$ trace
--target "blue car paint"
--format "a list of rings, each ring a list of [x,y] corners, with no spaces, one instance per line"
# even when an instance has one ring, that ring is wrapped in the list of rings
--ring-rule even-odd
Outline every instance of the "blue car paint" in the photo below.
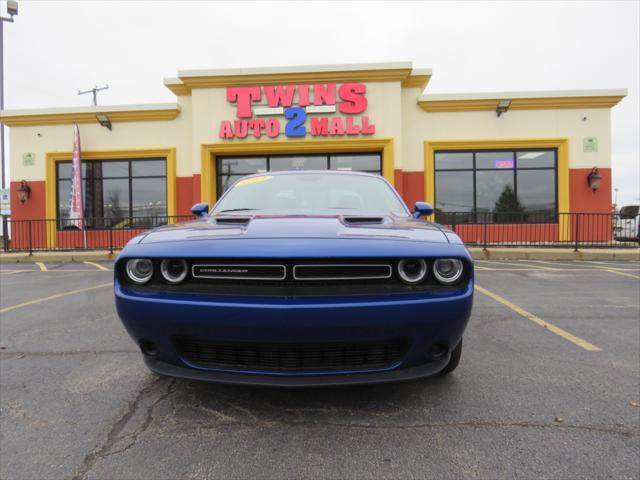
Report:
[[[223,295],[166,291],[140,291],[121,283],[116,273],[115,290],[117,311],[130,336],[138,343],[142,338],[158,345],[158,355],[152,358],[145,356],[146,365],[159,373],[203,380],[272,385],[311,385],[382,382],[435,374],[447,365],[451,351],[461,339],[471,313],[474,283],[472,258],[457,235],[437,225],[409,217],[387,215],[380,225],[348,225],[344,216],[335,214],[283,216],[245,212],[233,213],[249,222],[243,226],[219,225],[215,220],[224,214],[216,214],[196,222],[165,226],[133,239],[120,254],[116,263],[116,271],[130,258],[249,259],[396,258],[432,258],[445,257],[462,259],[469,270],[468,281],[453,289],[406,293],[389,293],[382,295],[348,295],[283,297]],[[380,369],[339,371],[285,372],[223,368],[205,368],[190,363],[177,352],[171,341],[174,335],[229,341],[298,343],[376,340],[397,337],[407,337],[412,340],[407,354],[396,364]],[[449,346],[449,353],[436,360],[429,357],[429,346],[440,341]]]

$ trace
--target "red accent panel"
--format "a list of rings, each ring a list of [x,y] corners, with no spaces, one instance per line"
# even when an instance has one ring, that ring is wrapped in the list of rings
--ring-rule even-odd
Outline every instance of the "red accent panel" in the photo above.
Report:
[[[192,204],[198,203],[202,201],[201,196],[201,175],[199,174],[195,174],[193,175],[192,192]]]
[[[581,168],[577,169],[570,169],[569,181],[570,185],[570,211],[573,213],[610,213],[612,206],[612,200],[611,168],[599,168],[599,173],[603,178],[599,189],[594,192],[588,187],[587,177],[591,171],[591,168]]]
[[[176,177],[176,209],[177,215],[189,215],[192,207],[195,202],[193,202],[193,195],[192,191],[193,185],[193,177]]]
[[[424,195],[425,195],[424,176],[424,172],[403,172],[403,191],[402,195],[408,207],[412,209],[415,202],[425,200]]]
[[[10,185],[11,218],[13,220],[40,219],[44,219],[46,214],[45,205],[46,200],[45,191],[45,181],[27,181],[27,185],[31,188],[30,198],[23,204],[20,203],[17,191],[21,182],[11,182]]]
[[[394,172],[394,186],[398,193],[402,196],[403,194],[403,171],[397,168]]]
[[[485,225],[471,224],[447,225],[453,230],[462,238],[465,243],[482,245],[485,240],[485,234],[487,243],[530,242],[558,242],[559,235],[558,224],[489,224]]]
[[[108,250],[111,248],[122,248],[132,238],[148,229],[115,229],[113,230],[87,230],[86,234],[87,240],[87,248],[103,249]],[[56,248],[61,249],[82,249],[84,245],[84,235],[82,231],[78,230],[71,230],[67,231],[56,231]]]

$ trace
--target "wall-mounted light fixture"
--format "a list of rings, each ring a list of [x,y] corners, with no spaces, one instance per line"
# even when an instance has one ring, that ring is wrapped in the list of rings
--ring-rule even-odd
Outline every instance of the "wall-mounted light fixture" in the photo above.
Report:
[[[111,131],[112,129],[112,125],[110,120],[106,114],[98,114],[97,113],[96,118],[100,125],[106,128]]]
[[[511,99],[504,99],[499,101],[497,106],[496,109],[496,113],[499,118],[503,112],[504,113],[508,111],[511,103]]]
[[[588,185],[594,192],[599,189],[601,182],[603,178],[599,173],[598,168],[594,166],[590,172],[587,177],[587,181]]]
[[[21,204],[23,204],[30,198],[31,190],[30,186],[29,186],[25,180],[22,180],[19,187],[17,189],[18,198]]]

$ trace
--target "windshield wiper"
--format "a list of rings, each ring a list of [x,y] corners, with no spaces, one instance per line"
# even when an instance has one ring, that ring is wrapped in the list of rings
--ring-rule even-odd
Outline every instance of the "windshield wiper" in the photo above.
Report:
[[[219,212],[218,213],[230,212],[241,211],[249,211],[256,210],[258,209],[250,208],[233,208],[235,209],[230,209],[222,210]]]

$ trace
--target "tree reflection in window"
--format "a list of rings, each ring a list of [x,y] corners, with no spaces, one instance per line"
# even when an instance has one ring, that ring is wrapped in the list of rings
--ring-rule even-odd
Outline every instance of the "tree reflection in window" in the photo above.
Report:
[[[510,223],[514,222],[535,223],[557,222],[557,151],[553,148],[532,150],[457,151],[451,152],[435,152],[435,199],[436,221],[447,224],[458,223]]]

